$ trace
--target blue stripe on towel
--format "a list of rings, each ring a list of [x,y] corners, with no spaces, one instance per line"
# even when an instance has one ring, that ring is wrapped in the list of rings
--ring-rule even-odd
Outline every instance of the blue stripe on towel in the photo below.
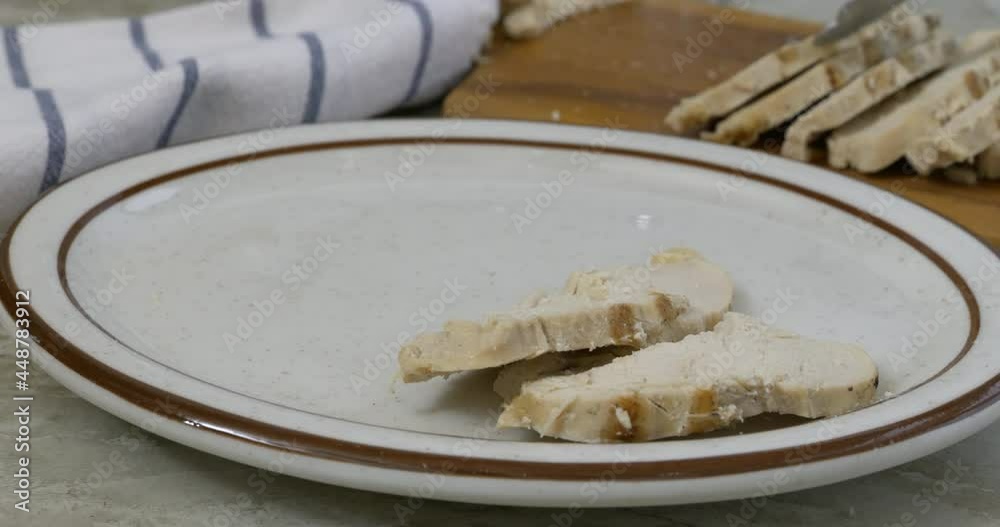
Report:
[[[263,0],[251,0],[250,7],[250,16],[252,25],[257,36],[261,38],[270,38],[273,36],[267,26],[266,17],[266,12]]]
[[[16,27],[6,27],[3,29],[4,45],[6,51],[6,55],[11,77],[16,87],[21,88],[29,88],[31,84],[24,64],[22,51],[17,32]]]
[[[47,129],[48,141],[48,150],[45,171],[39,192],[44,192],[58,183],[65,163],[67,144],[65,126],[58,107],[50,90],[34,90],[35,97]]]
[[[65,124],[55,100],[50,90],[32,90],[46,129],[48,142],[46,163],[40,188],[40,192],[44,192],[58,183],[65,164],[67,143]],[[16,28],[6,26],[3,30],[3,38],[6,55],[11,77],[16,88],[31,89],[30,78],[25,67],[23,53]]]
[[[416,95],[420,86],[428,62],[433,36],[433,25],[432,18],[428,9],[422,0],[398,0],[411,6],[417,15],[421,26],[421,39],[419,57],[409,88],[402,102],[404,104],[412,100]]]
[[[160,137],[157,143],[157,148],[164,148],[170,143],[172,136],[177,125],[196,88],[199,77],[199,72],[197,62],[191,58],[185,58],[180,61],[184,74],[183,89],[177,104]]]
[[[302,123],[312,123],[316,122],[325,89],[325,79],[326,71],[324,51],[316,33],[309,32],[298,35],[308,47],[310,66],[310,76],[307,95],[307,99],[303,114]],[[251,23],[258,38],[269,39],[274,36],[268,27],[264,0],[251,0],[249,7]]]
[[[316,123],[325,89],[326,71],[325,54],[320,41],[315,33],[309,32],[300,35],[307,46],[309,51],[310,67],[310,78],[305,108],[302,123]]]
[[[149,68],[154,71],[158,71],[162,69],[163,65],[162,61],[158,53],[151,48],[148,42],[144,24],[141,18],[137,17],[129,18],[129,31],[131,40],[135,48],[141,53]]]

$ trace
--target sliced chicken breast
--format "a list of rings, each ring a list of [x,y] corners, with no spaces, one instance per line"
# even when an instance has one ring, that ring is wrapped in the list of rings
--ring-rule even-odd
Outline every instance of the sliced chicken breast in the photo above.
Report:
[[[992,145],[976,157],[974,163],[963,163],[950,166],[940,171],[943,176],[952,181],[973,186],[980,181],[991,181],[1000,180],[1000,143]]]
[[[781,155],[802,161],[809,161],[812,157],[809,145],[823,134],[844,124],[915,81],[943,67],[959,55],[959,46],[948,34],[938,34],[927,41],[916,45],[878,64],[861,75],[795,120],[786,133]]]
[[[902,157],[913,141],[920,137],[933,133],[953,117],[982,97],[994,86],[1000,83],[1000,49],[993,48],[983,52],[973,53],[971,57],[943,71],[936,76],[912,86],[833,132],[827,142],[829,163],[836,168],[854,168],[862,172],[871,173],[884,169]]]
[[[964,38],[962,42],[963,53],[970,54],[977,54],[992,49],[1000,48],[1000,30],[981,30],[973,33]]]
[[[873,402],[879,380],[876,365],[862,348],[855,345],[814,340],[768,326],[743,314],[728,313],[713,331],[687,337],[682,342],[658,344],[578,374],[543,378],[522,384],[520,392],[506,407],[498,420],[498,427],[530,428],[545,436],[590,443],[652,440],[715,430],[761,413],[774,412],[812,418],[841,415]]]
[[[792,119],[815,103],[831,94],[874,65],[920,42],[927,40],[940,21],[935,15],[914,15],[907,18],[905,23],[883,27],[877,23],[863,29],[862,33],[872,34],[868,45],[860,45],[842,51],[818,64],[768,95],[736,112],[718,124],[715,131],[703,133],[701,137],[715,142],[748,146],[756,142],[760,135]]]
[[[398,355],[404,382],[417,382],[441,375],[500,366],[552,352],[563,352],[619,345],[639,348],[661,342],[677,341],[688,335],[711,329],[731,306],[733,291],[731,280],[725,271],[690,249],[673,249],[654,255],[646,266],[624,267],[600,271],[574,273],[561,292],[533,296],[509,312],[492,315],[481,322],[448,321],[441,332],[422,334],[404,345]]]
[[[995,143],[988,148],[976,158],[975,165],[977,173],[980,179],[989,180],[1000,180],[1000,143]]]
[[[857,33],[831,45],[821,46],[815,44],[812,37],[788,44],[754,62],[728,79],[691,97],[683,99],[665,118],[665,124],[675,133],[688,134],[703,130],[712,120],[725,117],[775,87],[822,61],[845,51],[854,50],[864,50],[879,53],[888,46],[894,49],[898,48],[897,39],[913,42],[924,40],[931,31],[940,24],[938,17],[910,16],[901,11],[893,11],[875,23],[867,26]],[[903,24],[897,24],[902,18]]]
[[[1000,141],[1000,86],[995,86],[979,100],[957,114],[941,128],[914,140],[906,150],[906,159],[920,174],[927,175],[936,169],[967,161],[973,162],[975,157]]]
[[[669,112],[664,121],[668,128],[677,133],[686,134],[701,131],[714,119],[726,116],[765,92],[799,73],[809,67],[837,52],[836,48],[815,45],[811,37],[805,40],[790,43],[754,62],[727,80],[696,95],[684,99]]]

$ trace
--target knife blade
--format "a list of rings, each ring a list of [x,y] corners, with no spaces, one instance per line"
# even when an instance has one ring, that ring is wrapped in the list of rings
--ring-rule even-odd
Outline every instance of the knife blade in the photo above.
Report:
[[[834,43],[856,32],[866,25],[876,20],[904,2],[906,0],[850,0],[839,10],[836,20],[830,24],[813,39],[818,45],[826,45]]]

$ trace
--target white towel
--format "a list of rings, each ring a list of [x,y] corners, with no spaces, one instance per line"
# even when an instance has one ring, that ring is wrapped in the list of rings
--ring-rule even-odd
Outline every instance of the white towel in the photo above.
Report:
[[[57,184],[108,163],[156,149],[220,135],[307,123],[359,119],[435,99],[460,80],[487,38],[499,11],[497,0],[216,0],[200,5],[137,18],[4,28],[0,64],[0,232],[43,192]]]

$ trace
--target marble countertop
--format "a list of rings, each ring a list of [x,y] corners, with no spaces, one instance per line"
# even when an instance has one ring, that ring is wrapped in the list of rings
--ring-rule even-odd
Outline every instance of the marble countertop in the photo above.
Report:
[[[196,526],[400,525],[394,507],[401,498],[319,484],[280,475],[264,487],[249,484],[248,478],[258,470],[197,451],[149,434],[94,407],[60,386],[37,367],[30,373],[36,397],[33,408],[32,435],[33,496],[31,514],[12,513],[11,477],[0,484],[1,525],[75,527],[86,525],[134,527],[177,525]],[[1000,525],[1000,427],[1000,423],[948,449],[891,470],[826,487],[768,497],[762,508],[739,501],[657,508],[589,510],[572,522],[574,527],[614,525],[646,526],[789,525],[994,527]],[[409,525],[554,526],[557,510],[509,508],[427,501],[409,520]],[[945,13],[946,24],[957,32],[1000,25],[1000,0],[911,0]],[[136,13],[192,2],[188,0],[97,0],[70,2],[59,1],[57,20]],[[831,17],[838,3],[816,0],[751,0],[751,8],[788,16],[821,19]],[[11,383],[4,382],[0,389],[7,409],[0,423],[0,465],[12,473],[15,453],[10,446],[15,435]],[[13,24],[40,10],[38,0],[5,0],[0,7],[0,23]],[[0,362],[11,365],[13,344],[8,334],[0,334]],[[102,469],[111,456],[122,456],[109,475]],[[957,480],[945,480],[946,471],[955,466],[963,467]]]

